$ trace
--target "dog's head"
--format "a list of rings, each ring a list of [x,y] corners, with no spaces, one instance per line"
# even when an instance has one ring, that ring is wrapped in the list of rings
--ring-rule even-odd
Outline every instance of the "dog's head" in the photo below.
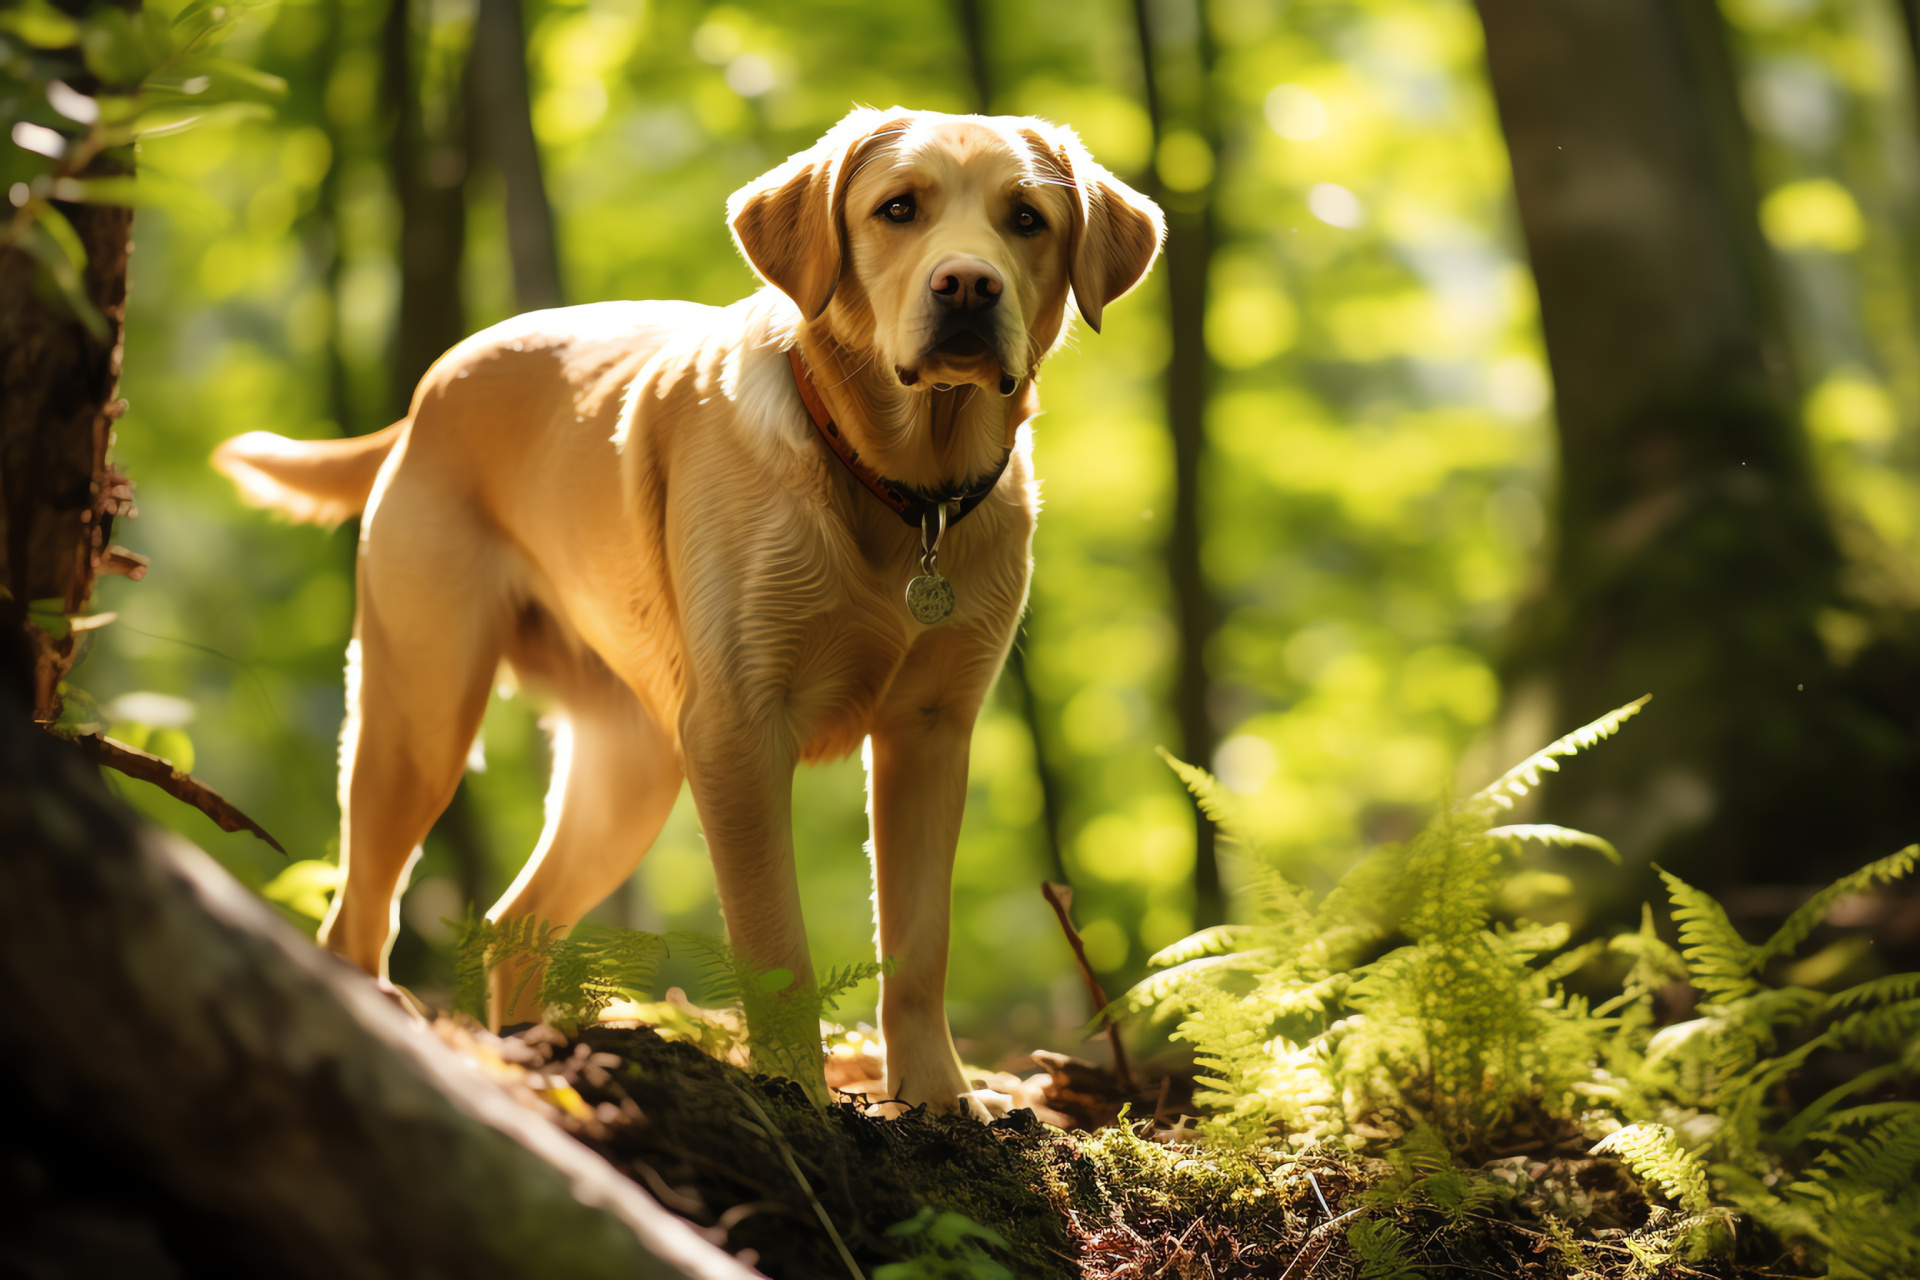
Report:
[[[1027,376],[1061,337],[1069,288],[1085,321],[1098,332],[1104,307],[1142,279],[1158,252],[1165,225],[1158,207],[1097,164],[1071,131],[1033,118],[960,116],[897,109],[855,109],[817,144],[734,194],[728,212],[737,244],[759,275],[791,297],[806,321],[826,320],[841,343],[871,351],[875,365],[911,388],[968,382],[1005,394]]]

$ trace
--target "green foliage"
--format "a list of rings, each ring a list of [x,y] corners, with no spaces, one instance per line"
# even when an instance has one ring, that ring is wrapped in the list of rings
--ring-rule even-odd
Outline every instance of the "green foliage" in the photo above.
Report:
[[[1593,1156],[1613,1156],[1676,1208],[1623,1241],[1640,1273],[1729,1246],[1734,1211],[1819,1254],[1833,1277],[1911,1274],[1920,1256],[1920,1103],[1874,1097],[1920,1068],[1920,973],[1882,976],[1831,994],[1772,978],[1842,897],[1894,881],[1920,865],[1920,846],[1881,859],[1815,895],[1762,946],[1743,939],[1714,898],[1663,871],[1678,949],[1665,942],[1650,906],[1638,931],[1569,949],[1567,928],[1499,920],[1494,907],[1527,841],[1613,853],[1601,838],[1541,825],[1490,825],[1562,760],[1614,733],[1644,699],[1551,744],[1477,794],[1446,808],[1410,842],[1373,851],[1317,901],[1255,857],[1261,908],[1251,923],[1199,933],[1153,958],[1164,969],[1124,997],[1131,1008],[1178,1010],[1177,1036],[1194,1044],[1206,1135],[1234,1152],[1330,1145],[1381,1151],[1392,1171],[1364,1200],[1377,1205],[1430,1205],[1456,1231],[1515,1192],[1478,1165],[1521,1124],[1587,1131]],[[1396,1275],[1417,1264],[1388,1222],[1351,1228],[1348,1240],[1366,1275]],[[1818,1054],[1868,1054],[1866,1068],[1795,1112],[1786,1086]],[[1561,983],[1603,954],[1626,967],[1619,994],[1591,1008]],[[1678,980],[1691,985],[1699,1000],[1688,1020],[1659,1027],[1655,995]],[[1198,795],[1218,794],[1201,770],[1181,770]]]
[[[799,1082],[821,1103],[827,1101],[821,1075],[821,1021],[845,994],[860,983],[888,972],[891,964],[864,962],[836,968],[810,982],[796,984],[793,972],[782,968],[759,973],[720,938],[694,933],[671,934],[672,943],[697,960],[705,974],[707,998],[738,1003],[746,1018],[753,1064],[758,1070]]]
[[[914,1217],[888,1227],[884,1236],[916,1251],[909,1260],[883,1265],[872,1272],[873,1280],[1012,1280],[1013,1273],[987,1252],[988,1247],[1004,1251],[1010,1248],[1008,1242],[997,1232],[951,1210],[937,1211],[930,1206],[922,1208]]]
[[[470,912],[462,922],[448,922],[455,930],[455,1009],[485,1023],[488,1016],[488,981],[495,968],[516,961],[520,980],[505,1002],[510,1006],[517,1002],[530,980],[539,975],[538,998],[549,1020],[570,1033],[593,1020],[615,998],[641,995],[650,987],[659,964],[667,953],[666,939],[645,932],[585,922],[565,932],[529,916],[498,923]]]
[[[105,340],[107,325],[82,284],[88,257],[80,236],[54,201],[125,206],[150,203],[149,192],[132,178],[130,148],[138,139],[177,133],[216,118],[234,119],[266,111],[261,99],[281,96],[286,85],[278,78],[213,54],[222,39],[248,12],[264,7],[264,0],[197,0],[171,15],[162,4],[129,9],[102,2],[78,19],[36,0],[0,13],[0,93],[17,122],[0,164],[0,186],[15,194],[13,218],[0,226],[0,251],[17,246],[35,258],[43,277],[96,338]],[[100,87],[89,97],[66,82],[90,76]],[[105,174],[94,166],[105,156]]]
[[[490,976],[504,964],[518,971],[518,984],[505,997],[511,1007],[536,975],[540,980],[537,997],[548,1021],[570,1033],[591,1022],[616,998],[646,1000],[661,962],[673,948],[698,962],[706,979],[704,994],[709,1001],[737,1004],[745,1017],[748,1049],[757,1070],[799,1082],[820,1103],[827,1101],[821,1074],[821,1021],[853,987],[890,970],[890,964],[860,963],[834,969],[808,983],[797,984],[790,970],[757,971],[721,938],[689,932],[661,935],[585,921],[566,931],[529,916],[498,923],[470,912],[462,922],[446,922],[455,929],[453,1008],[481,1022],[487,1021]],[[725,1047],[698,1041],[708,1051]]]
[[[1414,1254],[1408,1232],[1396,1223],[1386,1220],[1364,1220],[1353,1223],[1346,1232],[1346,1242],[1360,1265],[1359,1280],[1422,1280],[1421,1274],[1413,1268]]]
[[[1645,1182],[1658,1185],[1673,1202],[1691,1212],[1704,1212],[1709,1206],[1706,1174],[1698,1159],[1680,1143],[1672,1129],[1660,1124],[1632,1124],[1615,1131],[1590,1148],[1593,1154],[1616,1153]]]
[[[1565,927],[1489,927],[1493,905],[1522,841],[1541,838],[1610,851],[1603,840],[1561,828],[1493,826],[1493,819],[1567,757],[1613,733],[1646,702],[1643,698],[1546,747],[1472,797],[1449,807],[1407,845],[1384,848],[1355,866],[1318,904],[1265,865],[1256,922],[1242,929],[1201,934],[1154,958],[1176,967],[1141,984],[1127,997],[1134,1007],[1177,1007],[1184,1014],[1175,1035],[1194,1044],[1201,1075],[1195,1099],[1213,1111],[1205,1123],[1215,1137],[1242,1148],[1265,1141],[1271,1129],[1303,1142],[1354,1132],[1356,1126],[1429,1124],[1460,1150],[1498,1126],[1527,1098],[1570,1117],[1603,1024],[1560,988],[1561,970],[1534,962],[1567,942]],[[1232,813],[1205,772],[1185,766],[1182,773],[1232,835]],[[1365,951],[1390,935],[1406,941],[1369,963],[1358,963]]]

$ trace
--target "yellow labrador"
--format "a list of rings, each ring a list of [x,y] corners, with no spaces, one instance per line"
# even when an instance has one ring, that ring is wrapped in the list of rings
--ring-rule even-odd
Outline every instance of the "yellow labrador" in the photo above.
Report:
[[[812,975],[790,836],[791,773],[798,762],[840,757],[870,738],[869,789],[879,953],[896,965],[882,984],[880,1013],[891,1096],[951,1110],[968,1088],[944,1015],[951,872],[965,795],[970,733],[1024,608],[1037,500],[1027,425],[1038,411],[1034,374],[1067,331],[1069,294],[1090,327],[1151,268],[1164,231],[1159,209],[1097,164],[1070,131],[1034,119],[948,115],[857,109],[814,146],[735,194],[728,204],[733,236],[768,287],[725,309],[678,302],[605,303],[523,315],[461,342],[421,380],[407,419],[367,438],[305,443],[253,432],[222,444],[215,461],[253,501],[322,524],[363,512],[339,788],[345,881],[319,934],[326,945],[380,976],[396,923],[396,889],[459,779],[500,661],[552,692],[559,705],[546,827],[528,863],[489,916],[572,923],[628,878],[658,833],[685,776],[693,790],[732,943],[755,967]],[[526,1001],[499,1018],[537,1017]]]

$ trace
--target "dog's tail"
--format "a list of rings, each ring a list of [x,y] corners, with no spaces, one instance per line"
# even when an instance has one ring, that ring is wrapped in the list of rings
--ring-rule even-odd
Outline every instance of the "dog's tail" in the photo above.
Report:
[[[297,522],[334,526],[364,510],[381,467],[400,439],[409,421],[404,420],[365,436],[331,440],[297,441],[262,431],[250,432],[223,442],[212,455],[213,466],[235,482],[247,504],[279,510]]]

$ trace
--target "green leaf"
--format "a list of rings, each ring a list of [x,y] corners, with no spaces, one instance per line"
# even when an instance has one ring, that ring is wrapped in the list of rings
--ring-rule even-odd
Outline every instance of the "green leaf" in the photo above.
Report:
[[[1914,844],[1868,865],[1828,886],[1791,914],[1760,950],[1760,963],[1791,954],[1822,921],[1837,902],[1844,897],[1861,893],[1909,875],[1920,860],[1920,844]]]
[[[10,31],[31,46],[46,49],[70,48],[80,40],[81,26],[67,15],[40,0],[29,0],[23,4],[0,11],[0,30]]]
[[[319,860],[306,860],[292,863],[283,869],[260,890],[262,896],[285,907],[296,914],[317,921],[324,919],[330,906],[331,895],[337,891],[345,879],[341,869],[333,863]]]
[[[75,317],[96,341],[105,343],[110,335],[106,321],[85,292],[81,275],[85,262],[85,251],[71,225],[59,211],[43,201],[29,206],[34,211],[35,219],[18,243],[39,261]],[[73,259],[78,254],[78,267]]]
[[[1514,824],[1490,829],[1486,834],[1491,838],[1550,844],[1563,847],[1583,847],[1595,850],[1617,866],[1622,861],[1616,848],[1603,837],[1582,831],[1552,824]]]
[[[788,989],[794,983],[794,974],[792,970],[784,968],[775,968],[759,975],[755,982],[760,990],[767,993],[776,993]]]
[[[1510,810],[1515,799],[1523,797],[1540,784],[1540,773],[1559,771],[1558,759],[1570,757],[1612,735],[1651,700],[1651,695],[1644,696],[1616,709],[1548,745],[1508,771],[1470,799],[1469,804],[1484,803]]]
[[[1753,976],[1765,957],[1760,949],[1746,942],[1730,922],[1723,907],[1714,898],[1662,869],[1659,874],[1666,884],[1673,904],[1673,917],[1680,927],[1682,950],[1693,985],[1711,998],[1731,999],[1751,992],[1757,986]]]
[[[1612,1133],[1590,1148],[1593,1154],[1615,1153],[1644,1180],[1654,1182],[1678,1205],[1690,1212],[1703,1213],[1710,1205],[1705,1170],[1698,1159],[1681,1145],[1672,1129],[1660,1124],[1633,1124]]]
[[[1178,759],[1162,747],[1156,746],[1155,751],[1176,773],[1193,796],[1200,809],[1228,838],[1250,850],[1257,848],[1247,834],[1236,805],[1224,786],[1206,770]]]

